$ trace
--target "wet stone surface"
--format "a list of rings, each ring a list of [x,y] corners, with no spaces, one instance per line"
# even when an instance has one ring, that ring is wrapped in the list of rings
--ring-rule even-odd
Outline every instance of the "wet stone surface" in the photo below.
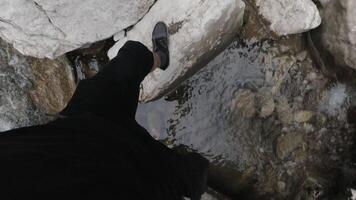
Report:
[[[33,75],[31,72],[31,66],[29,60],[12,49],[12,47],[0,40],[0,106],[0,131],[8,130],[20,126],[26,126],[35,123],[41,123],[42,114],[36,110],[26,93],[31,88],[32,84],[31,79],[33,79]]]
[[[69,62],[65,57],[61,57],[55,60],[45,59],[33,59],[31,64],[32,68],[32,72],[34,76],[33,82],[33,86],[29,92],[31,98],[35,105],[43,112],[47,114],[55,114],[61,111],[67,104],[75,90],[76,86],[71,66],[70,67]]]
[[[56,60],[38,59],[27,57],[22,55],[12,48],[12,46],[0,40],[0,131],[44,123],[51,119],[45,114],[53,114],[58,112],[64,108],[74,91],[75,87],[73,76],[71,71],[71,67],[66,59],[62,57]]]

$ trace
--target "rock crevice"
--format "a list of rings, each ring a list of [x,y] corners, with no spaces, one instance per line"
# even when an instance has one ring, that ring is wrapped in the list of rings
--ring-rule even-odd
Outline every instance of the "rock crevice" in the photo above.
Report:
[[[66,35],[66,34],[63,30],[62,31],[60,27],[54,24],[50,17],[47,13],[45,9],[40,4],[33,0],[33,2],[38,9],[47,17],[49,23],[53,25],[53,27],[57,30],[62,34],[64,35],[61,37],[65,37]]]

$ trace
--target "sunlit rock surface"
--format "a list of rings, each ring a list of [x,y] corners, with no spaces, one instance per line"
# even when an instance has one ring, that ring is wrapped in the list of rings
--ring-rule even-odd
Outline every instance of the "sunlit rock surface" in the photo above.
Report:
[[[320,25],[321,21],[320,15],[318,10],[315,4],[310,0],[255,0],[256,4],[258,8],[259,13],[270,23],[269,28],[273,31],[278,35],[284,35],[295,34],[305,32],[315,28]]]
[[[73,92],[75,87],[70,65],[66,59],[62,58],[54,61],[37,59],[24,56],[11,47],[12,46],[0,40],[0,131],[3,131],[15,128],[43,123],[48,121],[48,117],[44,114],[53,114],[63,109]]]
[[[80,47],[84,45],[108,38],[128,27],[134,24],[145,15],[149,8],[154,2],[154,0],[107,0],[103,1],[91,0],[2,0],[0,3],[0,37],[10,43],[23,54],[41,58],[45,57],[49,58],[53,58]]]
[[[140,97],[141,101],[147,101],[155,99],[161,96],[176,87],[187,75],[196,71],[202,67],[229,44],[238,31],[243,21],[244,10],[245,4],[240,0],[227,0],[223,1],[205,0],[182,0],[178,1],[164,0],[158,0],[147,15],[127,33],[127,37],[118,37],[119,41],[109,52],[108,56],[112,59],[127,40],[135,40],[140,41],[152,49],[152,42],[151,37],[154,26],[158,21],[163,21],[169,25],[171,62],[169,68],[165,71],[157,70],[153,73],[147,76],[143,83],[143,87]]]

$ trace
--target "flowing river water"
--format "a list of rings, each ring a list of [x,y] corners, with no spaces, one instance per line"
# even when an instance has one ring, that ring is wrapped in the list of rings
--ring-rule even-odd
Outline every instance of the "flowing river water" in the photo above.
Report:
[[[342,176],[323,174],[334,168],[339,173],[341,167],[350,164],[348,160],[349,156],[348,150],[351,145],[352,137],[349,126],[345,121],[345,114],[350,100],[347,91],[348,86],[340,83],[332,83],[313,63],[301,38],[295,37],[277,41],[259,41],[238,39],[199,72],[187,80],[172,93],[157,101],[139,105],[137,120],[156,138],[173,147],[183,144],[201,153],[212,162],[221,166],[227,166],[237,170],[244,175],[252,172],[254,178],[258,180],[254,187],[266,196],[272,195],[266,199],[347,199],[348,192],[343,191],[339,192],[333,189],[337,181],[333,183],[333,179],[338,180]],[[227,178],[226,182],[233,181]],[[323,166],[329,165],[330,169]],[[335,194],[330,194],[331,189]]]
[[[255,46],[251,46],[234,42],[234,43],[198,73],[186,81],[175,91],[169,95],[157,101],[145,104],[141,104],[138,109],[137,119],[155,138],[168,141],[171,145],[176,146],[180,144],[184,144],[202,153],[212,161],[223,162],[232,162],[236,167],[246,162],[253,162],[254,158],[249,154],[250,150],[246,151],[255,140],[259,140],[255,130],[246,127],[247,120],[234,118],[234,112],[232,104],[232,100],[239,89],[247,87],[252,88],[262,87],[264,81],[264,77],[262,65],[262,53],[267,50],[268,44],[263,43]],[[258,146],[252,147],[258,150]]]

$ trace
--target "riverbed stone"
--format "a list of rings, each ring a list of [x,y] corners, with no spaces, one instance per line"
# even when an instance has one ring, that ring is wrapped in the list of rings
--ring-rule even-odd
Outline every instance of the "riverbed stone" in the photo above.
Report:
[[[245,89],[242,89],[238,91],[235,98],[234,98],[232,102],[232,106],[233,112],[237,113],[241,113],[242,117],[250,118],[254,116],[255,116],[256,112],[257,112],[256,107],[256,94],[249,90]]]
[[[276,104],[275,106],[275,101],[271,92],[269,88],[263,88],[259,91],[258,96],[259,111],[259,115],[261,118],[265,118],[271,116],[275,110]]]
[[[256,4],[258,8],[259,13],[270,23],[269,28],[273,31],[278,35],[282,36],[283,35],[295,34],[304,32],[308,31],[317,27],[321,24],[321,18],[318,10],[315,4],[310,0],[256,0]]]
[[[275,109],[275,103],[273,98],[269,98],[268,100],[267,98],[261,108],[260,115],[260,117],[264,118],[268,117],[273,114],[273,113]]]
[[[307,122],[313,117],[314,113],[310,111],[300,111],[296,112],[294,116],[294,120],[298,123],[303,123]]]
[[[280,97],[279,102],[277,104],[277,112],[279,116],[280,121],[284,124],[291,124],[293,122],[294,118],[293,111],[288,102],[288,99],[285,97]]]
[[[0,3],[0,37],[10,43],[23,54],[41,58],[54,58],[65,53],[88,44],[111,37],[115,34],[135,24],[146,14],[150,7],[156,1],[152,0],[104,0],[100,1],[96,0],[88,0],[84,1],[80,0],[2,0]]]
[[[140,41],[152,50],[152,42],[151,37],[154,26],[158,21],[163,21],[169,26],[170,38],[170,65],[168,69],[164,71],[158,69],[146,77],[142,84],[143,87],[141,91],[140,100],[145,102],[159,98],[166,94],[176,87],[190,75],[197,71],[206,64],[225,48],[233,39],[243,23],[244,10],[245,6],[244,2],[240,0],[227,0],[223,1],[207,0],[182,0],[178,1],[164,0],[158,0],[141,21],[136,24],[132,29],[127,32],[126,37],[120,39],[116,44],[108,53],[109,57],[112,58],[116,56],[118,51],[124,44],[127,40],[135,40]]]
[[[285,158],[292,152],[297,148],[303,143],[303,135],[299,133],[295,133],[294,132],[284,135],[280,136],[277,140],[276,151],[277,156],[279,159],[283,159]]]

